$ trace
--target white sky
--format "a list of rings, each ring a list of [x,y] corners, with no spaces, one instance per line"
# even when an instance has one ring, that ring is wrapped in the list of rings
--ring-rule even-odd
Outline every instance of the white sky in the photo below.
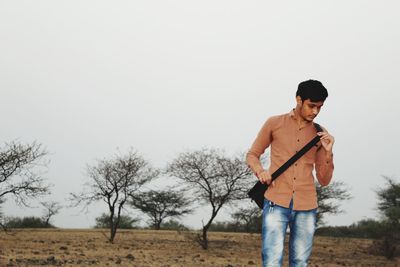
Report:
[[[115,153],[117,148],[124,151],[133,146],[157,167],[163,167],[184,149],[197,149],[205,146],[223,148],[229,153],[247,150],[264,122],[269,116],[288,112],[295,104],[295,91],[299,82],[311,78],[322,81],[330,94],[317,120],[336,137],[334,180],[341,180],[349,185],[354,198],[343,205],[346,214],[326,218],[330,225],[347,225],[364,218],[376,218],[374,190],[383,184],[382,174],[400,178],[398,161],[400,128],[396,119],[399,115],[400,63],[400,22],[398,1],[108,1],[0,1],[0,106],[1,122],[0,141],[40,142],[49,150],[51,162],[46,176],[53,185],[53,194],[48,199],[64,202],[69,192],[79,192],[87,178],[84,166]],[[95,217],[107,209],[100,202],[86,214],[79,213],[79,209],[62,210],[53,223],[59,227],[80,228],[93,226]],[[6,215],[40,215],[40,209],[22,208],[9,201],[2,208]],[[201,218],[208,219],[207,210],[199,210],[196,214],[185,217],[183,222],[193,227],[201,227]],[[229,219],[226,211],[216,221]],[[159,187],[166,184],[161,177]]]

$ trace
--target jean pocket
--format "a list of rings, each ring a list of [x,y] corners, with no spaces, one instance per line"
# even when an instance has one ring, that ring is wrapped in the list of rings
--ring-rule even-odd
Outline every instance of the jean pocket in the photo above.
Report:
[[[263,210],[265,212],[269,212],[269,213],[273,212],[274,206],[275,208],[275,203],[267,199],[264,199],[264,203]]]

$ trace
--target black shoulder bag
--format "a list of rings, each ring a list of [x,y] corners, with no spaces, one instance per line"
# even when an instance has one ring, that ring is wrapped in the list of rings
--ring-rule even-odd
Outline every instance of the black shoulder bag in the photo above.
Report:
[[[287,169],[295,162],[300,158],[315,145],[320,141],[320,136],[316,135],[318,136],[315,137],[293,156],[279,168],[275,172],[271,174],[271,179],[272,177],[271,183],[276,179]],[[264,196],[265,191],[269,188],[267,184],[262,184],[259,180],[248,192],[248,196],[257,204],[259,208],[263,210]],[[323,130],[319,124],[313,122],[315,129],[316,127],[317,132],[323,132]]]

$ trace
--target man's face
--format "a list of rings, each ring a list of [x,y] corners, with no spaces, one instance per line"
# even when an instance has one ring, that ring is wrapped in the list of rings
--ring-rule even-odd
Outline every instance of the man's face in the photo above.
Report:
[[[312,122],[315,117],[317,116],[320,111],[321,107],[322,107],[324,102],[323,101],[315,102],[310,101],[310,99],[304,100],[303,102],[300,98],[300,115],[303,119],[307,121]]]

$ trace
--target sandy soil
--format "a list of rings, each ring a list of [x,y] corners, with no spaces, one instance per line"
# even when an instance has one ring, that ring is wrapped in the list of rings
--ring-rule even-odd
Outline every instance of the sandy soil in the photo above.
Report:
[[[108,243],[105,235],[109,233],[105,230],[76,230],[54,229],[50,230],[23,230],[15,231],[10,234],[0,232],[0,266],[139,266],[219,266],[224,267],[261,266],[260,252],[261,240],[259,234],[228,233],[210,233],[210,245],[208,250],[203,250],[198,244],[191,240],[192,234],[183,232],[169,231],[134,230],[122,230],[118,232],[114,244]],[[372,255],[370,248],[372,240],[331,238],[327,237],[315,237],[313,253],[308,266],[400,266],[400,258],[393,261],[387,260],[383,257]],[[287,266],[287,249],[286,249],[284,266]]]

